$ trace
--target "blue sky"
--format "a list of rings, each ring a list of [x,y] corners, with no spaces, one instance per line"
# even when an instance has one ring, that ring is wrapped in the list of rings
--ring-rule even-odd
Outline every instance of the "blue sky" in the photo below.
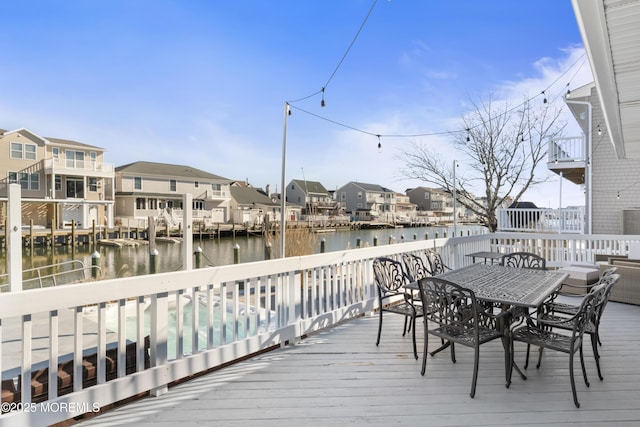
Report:
[[[280,190],[284,103],[312,95],[325,86],[326,107],[320,108],[321,94],[294,103],[293,113],[287,120],[287,182],[294,178],[321,182],[330,190],[352,181],[380,184],[400,192],[422,183],[402,179],[397,154],[415,140],[436,144],[443,158],[455,158],[448,135],[388,139],[385,135],[429,134],[457,130],[470,99],[497,92],[521,102],[523,96],[535,97],[547,86],[554,102],[562,103],[560,95],[591,80],[570,0],[379,0],[342,63],[337,67],[372,6],[374,0],[143,0],[45,1],[25,0],[4,4],[0,40],[3,63],[0,73],[0,129],[27,128],[42,136],[69,139],[106,148],[105,161],[116,166],[140,160],[188,165],[231,179],[247,180],[255,186]],[[543,207],[559,205],[557,176],[551,182],[524,197]],[[564,182],[563,205],[585,203],[581,189]],[[378,139],[368,133],[381,135],[382,150],[377,150]]]

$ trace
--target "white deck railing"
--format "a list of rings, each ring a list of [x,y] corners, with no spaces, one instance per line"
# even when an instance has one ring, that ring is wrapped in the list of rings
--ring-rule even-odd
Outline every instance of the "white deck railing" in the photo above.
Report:
[[[9,293],[0,294],[0,371],[4,380],[17,383],[21,403],[2,407],[15,410],[0,417],[0,425],[14,426],[49,425],[142,393],[161,394],[168,384],[274,346],[281,346],[298,340],[304,335],[373,311],[377,304],[371,263],[378,256],[398,257],[401,253],[423,251],[427,248],[436,248],[443,256],[445,263],[454,268],[469,264],[471,260],[466,254],[479,251],[510,252],[524,250],[543,254],[551,265],[593,261],[596,253],[627,254],[629,242],[640,241],[640,236],[568,236],[532,234],[498,233],[466,237],[424,240],[298,257],[133,277]],[[44,368],[48,368],[48,398],[34,405],[30,382],[21,380]],[[71,364],[74,375],[71,393],[58,396],[57,383],[58,364],[65,361]],[[92,353],[97,354],[97,384],[83,387],[82,374],[82,358]],[[136,341],[137,360],[131,373],[126,371],[127,359],[125,345]],[[112,365],[105,356],[116,345],[117,377],[107,381],[107,368]],[[145,369],[143,353],[146,335],[150,338],[150,367]]]
[[[520,231],[550,233],[584,233],[585,215],[583,206],[575,208],[551,209],[535,208],[531,209],[517,208],[497,209],[498,231]]]

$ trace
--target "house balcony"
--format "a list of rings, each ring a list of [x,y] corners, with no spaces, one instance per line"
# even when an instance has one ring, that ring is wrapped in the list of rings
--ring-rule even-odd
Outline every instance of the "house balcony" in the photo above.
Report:
[[[93,162],[89,160],[67,162],[62,159],[43,159],[45,174],[68,175],[103,178],[114,178],[114,166],[111,164]]]
[[[585,211],[584,207],[556,209],[533,208],[529,209],[521,208],[497,209],[498,231],[521,232],[558,233],[576,233],[580,234],[584,233],[585,227]]]
[[[517,375],[508,390],[504,382],[504,354],[501,344],[482,346],[476,398],[469,398],[472,353],[460,347],[457,364],[451,363],[448,351],[428,359],[428,374],[420,376],[421,360],[414,360],[410,335],[402,336],[402,320],[388,318],[379,347],[375,345],[378,303],[371,262],[380,255],[400,259],[403,253],[423,253],[427,247],[439,251],[448,267],[460,268],[473,262],[467,254],[482,251],[504,253],[526,251],[542,255],[550,268],[579,263],[593,263],[607,255],[629,255],[629,248],[640,236],[614,235],[567,235],[532,233],[492,233],[464,237],[421,240],[236,265],[199,268],[0,294],[0,364],[3,376],[3,392],[30,405],[34,401],[60,410],[12,411],[1,416],[0,425],[52,425],[94,410],[93,402],[102,408],[150,392],[152,396],[105,414],[121,422],[138,423],[177,420],[232,422],[281,425],[284,413],[288,424],[336,425],[363,422],[386,426],[391,418],[405,424],[513,425],[515,413],[520,421],[542,416],[547,424],[560,425],[585,419],[598,423],[624,422],[631,425],[640,418],[640,383],[635,372],[640,361],[640,339],[631,332],[640,319],[640,306],[611,301],[601,324],[603,383],[595,377],[593,354],[584,346],[591,386],[577,385],[582,409],[573,407],[566,356],[545,352],[540,370],[530,365],[526,382]],[[75,380],[64,393],[55,388],[59,364],[73,370]],[[83,358],[92,355],[97,381],[83,383]],[[35,387],[21,377],[41,374],[48,367],[49,386]],[[190,264],[191,251],[182,251],[183,265]],[[516,348],[516,360],[522,362],[526,348]],[[184,241],[193,240],[187,227]],[[101,416],[85,421],[100,423]],[[32,406],[8,405],[7,409]],[[197,300],[199,309],[191,309]]]
[[[552,139],[549,144],[547,168],[558,175],[562,174],[563,177],[576,184],[581,185],[585,183],[585,170],[588,163],[586,149],[585,136]]]

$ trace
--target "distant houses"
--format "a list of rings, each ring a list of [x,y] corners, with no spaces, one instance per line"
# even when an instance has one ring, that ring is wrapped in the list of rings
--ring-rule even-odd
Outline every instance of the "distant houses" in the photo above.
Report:
[[[279,194],[270,194],[269,189],[254,188],[248,184],[185,165],[138,161],[115,167],[103,161],[105,149],[74,141],[40,136],[27,129],[8,131],[0,129],[0,148],[3,154],[0,158],[0,201],[7,199],[7,183],[18,183],[21,187],[23,223],[31,222],[38,227],[65,228],[73,224],[78,228],[126,226],[144,228],[150,218],[171,227],[179,225],[182,220],[183,194],[190,193],[192,202],[192,218],[206,227],[224,224],[259,226],[267,222],[280,222],[281,199]],[[287,221],[313,222],[317,224],[345,223],[351,221],[375,221],[396,224],[425,224],[452,221],[452,196],[443,190],[421,187],[407,190],[404,194],[374,183],[349,182],[334,191],[328,191],[321,182],[303,179],[292,179],[286,187],[285,216]],[[6,209],[6,204],[2,203],[0,209]]]

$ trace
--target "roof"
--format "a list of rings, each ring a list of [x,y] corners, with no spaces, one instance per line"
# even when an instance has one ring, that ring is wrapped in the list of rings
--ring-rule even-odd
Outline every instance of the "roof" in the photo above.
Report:
[[[602,108],[605,123],[618,158],[640,158],[640,121],[636,118],[640,117],[640,42],[640,0],[606,0],[602,1],[584,0],[572,0],[574,10],[590,64]]]
[[[40,136],[26,128],[21,128],[19,129],[11,130],[11,131],[0,129],[0,135],[5,135],[13,133],[29,134],[34,137],[39,139],[45,143],[66,146],[75,147],[87,149],[94,149],[102,151],[106,151],[103,148],[75,141],[57,138],[48,137],[44,137]]]
[[[364,190],[366,191],[373,192],[385,192],[396,193],[395,191],[377,184],[371,184],[356,182],[353,181],[349,183],[358,186]]]
[[[248,187],[244,187],[232,186],[230,190],[232,198],[240,205],[251,205],[253,204],[267,206],[279,206],[279,204],[272,201],[262,190]]]
[[[144,175],[166,176],[188,178],[196,178],[216,180],[231,181],[231,180],[189,166],[141,161],[136,162],[116,167],[114,172],[122,172],[139,174]]]
[[[328,192],[324,186],[320,182],[295,179],[291,181],[295,183],[308,194],[317,194],[328,195]]]

